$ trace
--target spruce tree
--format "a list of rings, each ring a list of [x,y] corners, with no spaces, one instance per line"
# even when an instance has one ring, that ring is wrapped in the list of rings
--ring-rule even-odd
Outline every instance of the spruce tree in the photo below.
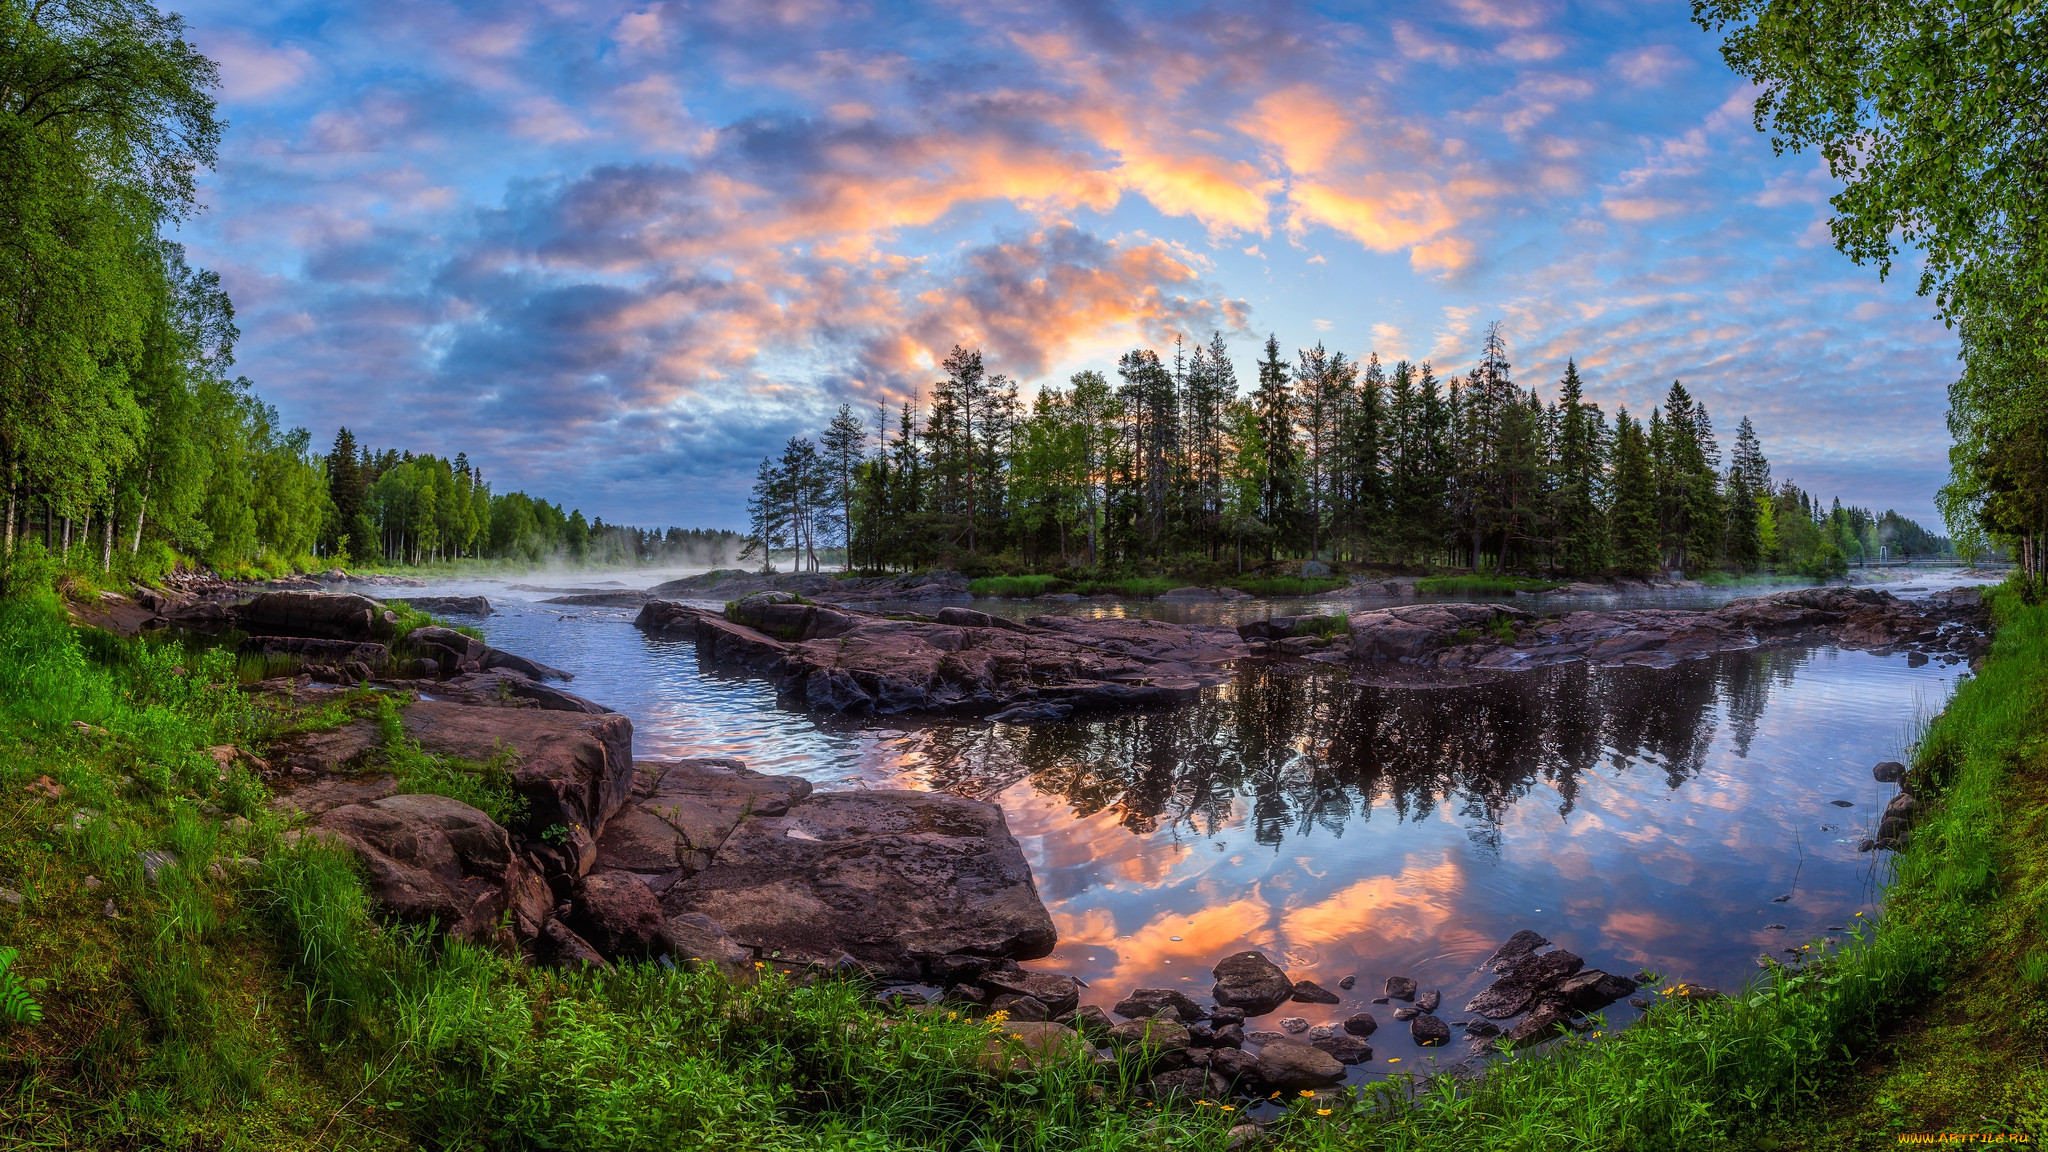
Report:
[[[1622,409],[1617,412],[1613,495],[1608,514],[1612,552],[1616,568],[1641,576],[1655,571],[1661,562],[1656,485],[1649,444],[1640,425]]]
[[[1269,559],[1274,545],[1292,534],[1298,524],[1297,496],[1300,486],[1299,457],[1294,438],[1295,400],[1289,387],[1290,367],[1280,354],[1277,337],[1269,334],[1264,357],[1258,364],[1259,383],[1252,399],[1258,413],[1260,436],[1265,450],[1264,473],[1260,501],[1260,519],[1265,524]]]
[[[1601,510],[1604,484],[1602,418],[1598,407],[1584,402],[1582,384],[1574,361],[1569,360],[1560,387],[1557,447],[1556,532],[1564,568],[1574,574],[1589,574],[1605,568],[1609,552],[1607,530]]]

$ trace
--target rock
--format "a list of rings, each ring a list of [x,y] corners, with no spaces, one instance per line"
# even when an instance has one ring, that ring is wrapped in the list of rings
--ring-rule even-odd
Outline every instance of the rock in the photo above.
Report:
[[[1582,971],[1560,982],[1557,987],[1557,993],[1569,1008],[1582,1012],[1596,1011],[1628,996],[1636,990],[1638,983],[1628,978],[1593,969]]]
[[[611,714],[613,710],[588,699],[507,670],[460,673],[444,681],[430,690],[435,699],[455,700],[474,705],[533,706],[545,710],[598,715]]]
[[[1697,1002],[1714,1001],[1724,999],[1723,994],[1713,988],[1688,982],[1681,982],[1673,986],[1671,994],[1674,999]]]
[[[1465,1026],[1469,1036],[1477,1038],[1489,1038],[1499,1035],[1501,1030],[1498,1025],[1482,1018],[1478,1020],[1470,1021]]]
[[[1211,1050],[1208,1069],[1224,1078],[1227,1085],[1244,1081],[1249,1082],[1257,1079],[1257,1057],[1238,1048],[1221,1047]]]
[[[1242,1008],[1230,1006],[1219,1006],[1208,1013],[1209,1020],[1215,1026],[1220,1027],[1233,1024],[1243,1024],[1246,1018],[1246,1014]]]
[[[867,613],[750,599],[733,604],[728,617],[665,602],[650,604],[640,614],[639,626],[666,634],[694,631],[701,657],[770,675],[785,693],[821,710],[852,713],[936,712],[962,714],[1006,713],[1023,720],[1049,717],[1061,707],[1080,711],[1171,704],[1196,699],[1202,686],[1228,682],[1232,663],[1249,651],[1230,629],[1152,621],[1043,616],[1021,623],[962,608],[946,608],[933,621],[890,619]]]
[[[493,614],[487,597],[479,596],[437,596],[392,598],[388,601],[402,604],[421,612],[442,614],[487,617]]]
[[[1552,942],[1535,932],[1524,929],[1516,932],[1480,966],[1491,969],[1497,973],[1543,947],[1547,946]]]
[[[509,834],[476,808],[440,796],[404,795],[335,808],[318,817],[314,826],[346,843],[362,864],[375,900],[403,921],[418,924],[433,920],[439,928],[461,939],[482,940],[492,932],[500,916],[512,911],[515,929],[530,934],[538,930],[551,900],[544,885],[512,851]]]
[[[304,662],[331,665],[359,663],[374,671],[383,670],[390,662],[389,648],[382,643],[289,636],[252,636],[245,639],[238,648],[241,652],[250,654],[292,656]]]
[[[992,991],[1032,996],[1045,1006],[1051,1019],[1077,1010],[1081,986],[1072,977],[1060,974],[1017,971],[1019,972],[992,972],[982,978],[982,984]]]
[[[1154,1017],[1162,1007],[1172,1006],[1184,1020],[1199,1020],[1207,1015],[1195,1001],[1183,993],[1173,989],[1139,988],[1113,1006],[1113,1011],[1117,1014],[1132,1019]]]
[[[679,959],[692,960],[716,966],[731,976],[738,976],[751,970],[752,954],[732,941],[722,925],[709,917],[698,913],[683,913],[678,915],[665,917],[663,927],[668,952]]]
[[[1368,1012],[1360,1012],[1346,1018],[1342,1025],[1345,1031],[1349,1034],[1362,1037],[1371,1035],[1377,1030],[1378,1024],[1377,1020]]]
[[[1081,1035],[1072,1029],[1055,1022],[1011,1020],[989,1038],[984,1047],[983,1066],[997,1069],[1034,1068],[1086,1054],[1090,1047]]]
[[[1211,995],[1220,1006],[1240,1008],[1250,1017],[1267,1014],[1292,997],[1295,986],[1283,970],[1258,951],[1244,951],[1226,958],[1214,966],[1212,973],[1216,981]]]
[[[1389,998],[1412,1002],[1417,996],[1417,983],[1411,978],[1400,975],[1387,978],[1384,991]]]
[[[1186,1028],[1174,1022],[1152,1018],[1128,1021],[1114,1026],[1108,1034],[1109,1043],[1119,1050],[1158,1061],[1165,1060],[1171,1062],[1189,1047],[1191,1038]]]
[[[1421,1046],[1435,1046],[1447,1043],[1450,1037],[1449,1026],[1439,1018],[1431,1014],[1424,1013],[1415,1017],[1410,1024],[1411,1037]]]
[[[1050,953],[1056,938],[1050,917],[1037,896],[1026,859],[996,805],[935,793],[871,789],[863,792],[815,794],[781,816],[756,815],[741,822],[717,850],[711,866],[671,886],[661,898],[668,912],[700,911],[722,923],[739,943],[827,963],[847,954],[884,976],[916,979],[924,957],[962,952],[1029,960]]]
[[[645,883],[622,871],[590,873],[575,884],[573,899],[574,912],[569,923],[576,932],[609,958],[646,958],[666,953],[669,943],[664,913]]]
[[[1221,599],[1218,593],[1211,589],[1193,586],[1172,589],[1159,594],[1157,599],[1171,601],[1211,601]]]
[[[1013,993],[1001,993],[993,996],[988,1005],[991,1011],[1005,1013],[1009,1018],[1021,1021],[1046,1021],[1052,1017],[1046,1004],[1032,996]]]
[[[925,976],[928,983],[938,986],[946,986],[977,981],[986,973],[1000,968],[1003,962],[997,957],[962,954],[922,957]],[[782,812],[772,813],[778,815],[786,813],[786,804]]]
[[[535,681],[550,679],[569,681],[574,679],[573,674],[545,665],[531,659],[494,648],[487,648],[482,665],[484,670],[501,670],[517,673]]]
[[[1411,1005],[1396,1008],[1392,1014],[1397,1021],[1409,1021],[1421,1014],[1421,1009]]]
[[[1266,1044],[1259,1054],[1256,1066],[1258,1078],[1272,1089],[1287,1092],[1325,1087],[1341,1082],[1344,1076],[1344,1066],[1335,1056],[1311,1046],[1280,1038]]]
[[[1304,1018],[1296,1017],[1283,1018],[1279,1023],[1283,1032],[1293,1035],[1297,1035],[1306,1031],[1309,1027],[1308,1023]]]
[[[1095,1005],[1082,1005],[1062,1020],[1080,1034],[1090,1039],[1106,1039],[1115,1024],[1103,1010]]]
[[[1496,965],[1502,977],[1473,998],[1464,1008],[1469,1012],[1478,1012],[1492,1019],[1505,1019],[1519,1014],[1526,1009],[1539,991],[1553,987],[1579,970],[1584,962],[1577,956],[1560,949],[1548,953],[1527,954],[1505,965]]]
[[[264,592],[232,610],[232,619],[253,636],[293,636],[359,642],[385,641],[396,633],[397,618],[376,601],[361,595],[298,591]]]
[[[1422,1012],[1431,1013],[1436,1011],[1441,1002],[1441,992],[1434,989],[1423,993],[1416,999],[1416,1005]]]
[[[151,849],[140,852],[138,856],[146,881],[151,884],[156,884],[164,871],[176,867],[179,861],[174,853],[164,850]]]
[[[1247,1038],[1242,1024],[1229,1024],[1214,1027],[1213,1047],[1240,1048]]]
[[[532,709],[481,708],[440,701],[420,700],[401,709],[405,729],[427,752],[484,764],[502,756],[509,758],[513,787],[529,803],[525,827],[537,834],[555,825],[583,827],[591,836],[601,835],[605,822],[626,800],[633,785],[632,724],[623,714],[596,716]]]
[[[1311,1041],[1311,1046],[1332,1056],[1341,1063],[1349,1065],[1370,1061],[1373,1057],[1373,1050],[1367,1042],[1355,1036],[1337,1035],[1316,1038]]]
[[[1161,1073],[1153,1077],[1145,1087],[1145,1096],[1160,1102],[1177,1099],[1184,1102],[1197,1100],[1212,1101],[1225,1095],[1229,1087],[1223,1078],[1206,1067],[1191,1067]]]
[[[559,966],[572,968],[589,967],[609,969],[610,965],[600,953],[560,920],[549,919],[543,924],[538,943],[546,960]]]
[[[1263,1143],[1263,1131],[1257,1124],[1245,1123],[1232,1126],[1226,1133],[1224,1148],[1224,1152],[1248,1152]]]
[[[812,785],[799,776],[771,776],[750,770],[732,758],[700,758],[671,761],[636,762],[629,801],[608,821],[598,842],[600,866],[641,874],[657,892],[710,866],[713,856],[742,820],[750,815],[781,816],[812,793]],[[946,973],[933,982],[943,988],[962,979],[975,980],[993,961],[986,957],[973,957],[974,971],[963,976]]]
[[[1878,763],[1873,769],[1873,776],[1876,781],[1884,783],[1897,783],[1905,778],[1907,770],[1905,765],[1895,761]]]
[[[1327,1038],[1342,1034],[1340,1025],[1331,1024],[1320,1024],[1308,1027],[1307,1034],[1311,1040]]]
[[[1562,1003],[1547,1001],[1537,1005],[1526,1018],[1504,1033],[1505,1039],[1518,1045],[1539,1042],[1559,1033],[1569,1020],[1569,1011]]]
[[[1346,991],[1352,990],[1356,983],[1356,975],[1347,975],[1338,982],[1339,989]]]
[[[1302,980],[1294,983],[1291,999],[1298,1002],[1328,1004],[1336,1004],[1341,1002],[1341,997],[1334,993],[1324,989],[1312,981]]]
[[[426,656],[437,660],[442,677],[451,677],[464,672],[481,671],[488,646],[482,641],[455,630],[439,626],[423,626],[415,629],[406,635],[404,643]]]

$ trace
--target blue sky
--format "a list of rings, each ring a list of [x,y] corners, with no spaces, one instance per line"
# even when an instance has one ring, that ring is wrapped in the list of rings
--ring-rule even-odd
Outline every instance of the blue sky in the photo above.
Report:
[[[1779,478],[1929,523],[1945,471],[1944,388],[1956,373],[1955,343],[1904,275],[1885,283],[1832,250],[1825,226],[1834,185],[1816,156],[1778,156],[1750,122],[1751,93],[1687,16],[1689,5],[1454,0],[1425,4],[753,3],[206,2],[183,7],[195,41],[221,64],[228,137],[201,216],[183,235],[196,261],[220,270],[241,311],[240,367],[284,416],[324,442],[345,423],[368,445],[472,456],[499,490],[517,487],[624,523],[738,526],[755,463],[791,434],[815,432],[843,401],[866,411],[924,388],[948,347],[967,343],[1028,386],[1112,364],[1121,350],[1225,332],[1244,380],[1268,331],[1289,350],[1321,341],[1359,357],[1432,359],[1440,374],[1469,367],[1487,320],[1503,320],[1518,381],[1549,390],[1574,356],[1595,400],[1642,413],[1678,378],[1709,407],[1725,440],[1750,415]]]

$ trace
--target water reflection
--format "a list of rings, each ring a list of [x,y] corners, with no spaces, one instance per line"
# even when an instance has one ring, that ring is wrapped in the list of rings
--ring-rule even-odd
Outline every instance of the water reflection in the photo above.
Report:
[[[1369,820],[1382,802],[1395,820],[1420,820],[1448,805],[1463,822],[1496,828],[1539,781],[1556,792],[1560,816],[1572,812],[1584,777],[1604,762],[1618,768],[1637,761],[1661,769],[1666,787],[1677,788],[1702,769],[1722,722],[1730,728],[1732,755],[1747,757],[1774,684],[1789,684],[1811,653],[1783,650],[1742,653],[1667,670],[1591,668],[1580,663],[1465,683],[1416,686],[1354,683],[1343,672],[1253,669],[1189,709],[1082,723],[1027,726],[935,725],[916,757],[920,777],[929,787],[965,795],[991,797],[1019,783],[1065,798],[1077,818],[1113,810],[1118,824],[1139,835],[1177,826],[1196,836],[1214,835],[1244,802],[1254,841],[1272,845],[1315,828],[1341,835],[1348,820]]]

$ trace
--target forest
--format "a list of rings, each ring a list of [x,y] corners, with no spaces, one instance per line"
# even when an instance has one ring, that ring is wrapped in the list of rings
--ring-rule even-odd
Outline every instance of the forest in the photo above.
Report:
[[[1550,400],[1514,382],[1504,337],[1494,323],[1470,372],[1440,380],[1430,363],[1359,361],[1319,344],[1288,359],[1269,335],[1247,396],[1221,332],[1190,351],[1177,341],[1170,360],[1142,347],[1119,358],[1116,383],[1092,370],[1038,391],[1026,412],[1015,381],[989,370],[980,352],[955,347],[925,402],[876,411],[872,428],[845,405],[815,441],[798,436],[760,466],[750,504],[749,557],[792,553],[799,567],[819,568],[821,551],[843,547],[850,567],[881,570],[948,564],[977,570],[1238,571],[1281,557],[1494,574],[1581,575],[1777,569],[1812,577],[1839,576],[1850,564],[1947,554],[1950,543],[1903,516],[1823,502],[1788,480],[1776,483],[1756,431],[1744,416],[1725,462],[1709,411],[1677,381],[1644,419],[1586,401],[1576,365],[1569,362]]]

